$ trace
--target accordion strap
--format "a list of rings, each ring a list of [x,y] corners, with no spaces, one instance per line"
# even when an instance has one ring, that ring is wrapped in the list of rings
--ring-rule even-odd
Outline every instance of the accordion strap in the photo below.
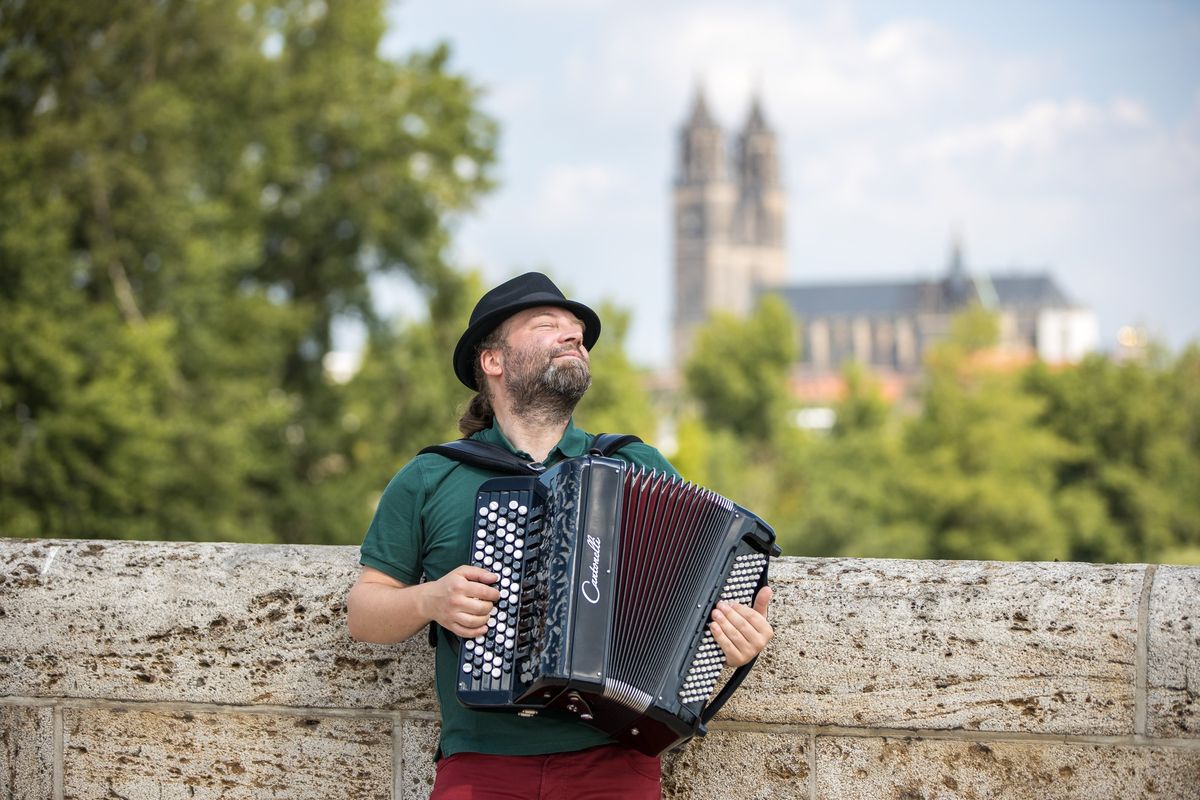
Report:
[[[627,445],[635,443],[642,443],[642,439],[636,435],[628,434],[601,433],[596,435],[588,451],[590,455],[599,456],[611,456]]]
[[[507,474],[524,475],[539,475],[547,469],[542,463],[525,459],[500,446],[473,439],[460,439],[428,446],[422,449],[419,454],[434,453],[461,462]],[[628,444],[643,442],[637,435],[602,433],[595,436],[588,450],[589,455],[609,457]]]
[[[501,447],[489,443],[471,439],[460,439],[440,444],[432,445],[422,449],[419,454],[435,453],[454,460],[487,469],[508,474],[525,475],[538,475],[545,471],[545,466],[538,462],[529,461]]]
[[[701,723],[705,725],[716,715],[741,684],[759,657],[755,656],[751,661],[737,668],[718,694],[705,707],[701,713]]]

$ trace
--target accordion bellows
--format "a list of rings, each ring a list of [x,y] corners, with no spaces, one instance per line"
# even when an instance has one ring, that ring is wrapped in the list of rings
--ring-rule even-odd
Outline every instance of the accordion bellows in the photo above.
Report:
[[[484,482],[478,494],[471,563],[499,574],[501,598],[490,616],[488,634],[462,642],[457,697],[467,707],[534,715],[545,709],[561,709],[644,753],[655,755],[703,733],[706,711],[725,661],[708,628],[711,611],[720,598],[748,603],[766,582],[768,558],[779,553],[772,528],[754,514],[709,490],[611,458],[585,456],[562,462],[541,476],[497,478]]]

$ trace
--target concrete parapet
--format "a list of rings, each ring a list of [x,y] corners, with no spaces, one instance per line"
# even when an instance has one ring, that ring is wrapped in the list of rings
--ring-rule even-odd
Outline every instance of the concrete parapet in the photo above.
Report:
[[[1200,798],[1200,567],[784,558],[772,564],[774,641],[708,735],[664,760],[664,796],[671,798],[1070,798],[1129,797]],[[437,728],[431,656],[423,636],[394,647],[352,643],[345,629],[344,597],[357,572],[357,548],[339,547],[0,539],[0,799],[229,797],[422,798],[429,793]]]

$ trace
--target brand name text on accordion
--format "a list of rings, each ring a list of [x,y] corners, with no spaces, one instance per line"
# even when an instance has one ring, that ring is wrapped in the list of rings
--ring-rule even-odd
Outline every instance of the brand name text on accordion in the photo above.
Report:
[[[581,583],[580,590],[585,600],[592,604],[598,604],[600,593],[598,582],[601,540],[597,537],[588,535],[586,541],[593,554],[590,569],[591,578]]]

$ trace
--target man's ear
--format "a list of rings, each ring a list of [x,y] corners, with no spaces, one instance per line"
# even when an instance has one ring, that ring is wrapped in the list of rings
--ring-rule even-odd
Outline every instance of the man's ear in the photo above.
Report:
[[[484,375],[495,377],[500,376],[503,372],[503,352],[498,348],[484,349],[480,354],[481,365]]]

